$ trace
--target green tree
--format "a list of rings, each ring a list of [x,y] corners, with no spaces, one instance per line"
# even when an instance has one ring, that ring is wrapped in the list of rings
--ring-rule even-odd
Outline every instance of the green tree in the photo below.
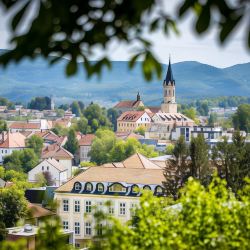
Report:
[[[8,188],[0,188],[0,224],[5,227],[3,228],[11,227],[15,226],[15,225],[19,219],[23,218],[26,214],[27,210],[27,202],[25,198],[24,197],[24,191],[19,189],[14,185]]]
[[[77,131],[79,131],[84,134],[88,133],[87,132],[88,125],[88,121],[85,117],[81,117],[77,122]]]
[[[124,223],[114,218],[108,217],[104,217],[108,224],[113,226],[105,228],[103,238],[94,242],[94,249],[100,249],[107,250],[111,249],[132,250],[145,250],[149,249],[160,250],[177,249],[181,250],[188,249],[208,249],[215,250],[248,249],[250,241],[249,236],[249,232],[245,229],[250,227],[249,213],[250,205],[250,185],[246,186],[240,197],[241,201],[238,201],[232,193],[227,189],[225,181],[215,177],[206,189],[203,185],[191,178],[181,193],[181,197],[174,206],[170,199],[156,197],[150,192],[145,192],[140,199],[139,209],[135,209],[135,215],[131,221]]]
[[[43,146],[43,144],[44,140],[40,137],[36,135],[33,135],[27,139],[27,147],[33,149],[35,153],[36,153],[39,158],[40,158]]]
[[[33,149],[29,148],[19,151],[13,151],[11,155],[6,156],[3,163],[5,168],[8,170],[10,169],[18,171],[22,171],[26,173],[29,171],[38,164],[39,160],[38,156],[36,154]]]
[[[7,131],[7,124],[5,120],[0,119],[0,133],[4,132],[2,131]]]
[[[207,183],[209,181],[210,175],[209,157],[208,152],[208,145],[207,145],[203,135],[199,134],[196,138],[193,137],[190,144],[190,155],[191,159],[190,170],[190,175],[195,178],[197,178],[203,182],[203,183]]]
[[[214,126],[218,119],[217,114],[215,113],[211,113],[208,120],[208,125],[213,126]]]
[[[145,136],[145,134],[146,130],[144,126],[139,126],[134,132],[139,134],[143,136]]]
[[[28,103],[28,108],[32,109],[43,110],[49,110],[51,107],[51,99],[48,97],[34,97],[36,98],[32,99],[30,103]]]
[[[81,115],[81,110],[77,101],[73,101],[73,104],[72,102],[71,107],[72,113],[76,115],[76,117],[80,117]]]
[[[233,116],[233,124],[235,129],[243,130],[247,132],[250,132],[250,104],[243,104],[239,106],[236,112]]]
[[[189,153],[189,149],[184,137],[185,136],[180,136],[175,145],[173,151],[173,159],[169,159],[168,161],[169,163],[164,170],[164,175],[166,179],[167,180],[163,183],[164,185],[165,191],[167,196],[174,197],[172,198],[177,199],[179,195],[179,190],[183,185],[187,179],[187,178],[190,174],[190,164],[188,161]]]
[[[196,110],[193,108],[189,108],[191,109],[187,109],[183,110],[183,114],[185,115],[189,118],[193,120],[197,119],[196,118]]]
[[[68,138],[67,141],[64,146],[65,148],[66,149],[73,154],[75,154],[78,149],[78,140],[77,142],[75,131],[72,129],[70,129],[68,134]]]
[[[117,129],[117,119],[119,116],[118,112],[117,110],[113,108],[109,108],[107,111],[107,116],[110,122],[112,123],[114,130],[115,132]]]
[[[166,147],[165,154],[170,155],[174,154],[173,153],[173,151],[175,147],[173,144],[168,144]]]
[[[68,133],[68,129],[61,126],[62,125],[57,124],[54,126],[55,127],[50,130],[56,134],[56,135],[61,136],[66,136]]]
[[[64,117],[64,113],[65,113],[63,109],[57,109],[55,110],[56,112],[57,117]]]

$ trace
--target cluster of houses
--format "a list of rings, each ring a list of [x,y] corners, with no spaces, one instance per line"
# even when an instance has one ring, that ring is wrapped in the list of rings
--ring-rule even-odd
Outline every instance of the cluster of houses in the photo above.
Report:
[[[9,131],[1,134],[0,145],[0,162],[7,155],[16,150],[21,150],[25,148],[27,138],[34,134],[44,139],[44,147],[42,151],[40,163],[28,173],[28,181],[36,182],[37,174],[49,172],[53,181],[53,187],[34,188],[26,191],[26,198],[36,207],[37,219],[53,215],[42,207],[48,204],[46,197],[50,197],[56,201],[58,205],[56,214],[60,217],[63,229],[62,234],[67,236],[68,242],[80,248],[88,247],[90,241],[93,237],[102,233],[102,229],[107,222],[96,221],[95,212],[100,210],[125,222],[131,219],[134,214],[134,209],[138,206],[140,197],[143,190],[150,190],[155,196],[162,196],[164,192],[163,182],[165,181],[164,170],[168,165],[168,157],[164,156],[149,159],[142,155],[137,153],[121,162],[112,162],[98,166],[90,167],[72,178],[72,164],[90,160],[89,154],[95,135],[91,134],[84,135],[80,133],[75,134],[79,145],[78,153],[74,156],[63,147],[67,140],[66,136],[59,136],[52,132],[51,128],[57,124],[66,127],[70,127],[70,117],[66,117],[50,122],[46,120],[23,122],[14,122],[9,125]],[[209,144],[214,144],[223,134],[223,129],[205,126],[197,126],[194,121],[177,111],[175,84],[170,62],[167,73],[163,83],[163,101],[160,107],[146,107],[141,100],[139,92],[135,101],[120,101],[114,108],[121,114],[117,120],[117,126],[116,137],[122,139],[135,138],[144,143],[160,147],[160,143],[165,149],[166,143],[176,141],[182,134],[189,143],[192,137],[202,133]],[[27,242],[27,249],[35,250],[35,238],[39,224],[35,224],[22,227],[9,229],[8,239],[14,240],[18,238],[25,238]],[[134,132],[142,126],[145,130],[145,136],[141,135]],[[6,188],[10,183],[2,183]]]

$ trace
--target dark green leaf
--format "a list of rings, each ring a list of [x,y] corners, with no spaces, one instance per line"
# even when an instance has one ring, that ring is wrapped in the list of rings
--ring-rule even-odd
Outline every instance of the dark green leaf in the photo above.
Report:
[[[139,54],[134,55],[129,61],[128,65],[131,70],[134,66],[137,60],[141,54],[142,53],[137,53]]]
[[[210,24],[210,17],[211,19],[210,11],[210,7],[208,4],[204,6],[201,9],[201,11],[198,17],[198,19],[196,23],[196,30],[198,33],[202,33],[207,30]]]
[[[68,65],[67,63],[66,72],[67,76],[70,76],[76,73],[77,71],[77,63],[75,59],[71,59],[73,60],[69,61]]]

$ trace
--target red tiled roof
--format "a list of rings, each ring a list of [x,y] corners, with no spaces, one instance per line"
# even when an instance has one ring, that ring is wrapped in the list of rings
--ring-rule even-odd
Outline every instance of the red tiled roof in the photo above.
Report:
[[[14,129],[40,129],[40,123],[36,123],[20,122],[12,122],[14,123],[10,124],[9,128]]]
[[[57,160],[64,159],[72,159],[73,157],[73,155],[68,151],[62,147],[57,144],[51,144],[53,145],[46,146],[42,151],[42,153],[41,158],[44,159],[53,158]]]
[[[140,101],[122,101],[118,103],[113,107],[118,108],[131,108],[138,107],[138,106],[140,103]]]
[[[145,112],[143,111],[127,111],[123,113],[122,113],[118,119],[116,120],[121,121],[126,121],[130,122],[128,121],[134,122],[138,120]]]
[[[0,142],[0,148],[24,148],[25,146],[25,141],[26,137],[20,133],[18,132],[14,133],[8,132],[1,135],[4,137]]]
[[[78,142],[79,146],[86,146],[91,145],[95,137],[95,135],[93,134],[85,134],[87,135],[83,135],[83,136]]]

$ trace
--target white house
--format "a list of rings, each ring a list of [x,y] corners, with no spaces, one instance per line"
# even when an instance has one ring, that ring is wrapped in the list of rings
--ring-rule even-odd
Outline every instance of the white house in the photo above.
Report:
[[[63,165],[67,170],[68,174],[68,178],[70,178],[72,175],[72,163],[73,155],[68,151],[61,146],[57,144],[54,144],[46,146],[42,151],[41,158],[42,159],[46,159],[53,158]]]
[[[145,157],[139,154],[135,154],[122,162],[114,163],[108,163],[101,166],[90,168],[73,178],[59,188],[55,190],[55,199],[59,204],[57,212],[61,219],[62,223],[64,229],[74,230],[77,247],[88,247],[88,240],[97,234],[102,233],[96,229],[97,223],[94,216],[95,209],[102,209],[124,222],[130,220],[134,213],[133,209],[139,204],[139,200],[141,193],[141,189],[150,190],[156,195],[163,195],[163,188],[162,183],[165,179],[163,169]],[[108,207],[104,205],[108,200],[112,204]],[[105,223],[97,225],[101,228]]]
[[[49,172],[54,183],[53,184],[53,185],[58,186],[60,186],[66,182],[68,178],[67,177],[67,169],[61,164],[56,160],[52,158],[48,159],[46,159],[39,163],[38,165],[28,172],[28,181],[31,182],[37,182],[37,176],[42,173]]]
[[[23,150],[25,147],[25,141],[26,137],[20,133],[18,132],[13,133],[9,132],[2,132],[0,135],[0,163],[2,163],[5,156],[10,155],[13,151],[18,150]]]

